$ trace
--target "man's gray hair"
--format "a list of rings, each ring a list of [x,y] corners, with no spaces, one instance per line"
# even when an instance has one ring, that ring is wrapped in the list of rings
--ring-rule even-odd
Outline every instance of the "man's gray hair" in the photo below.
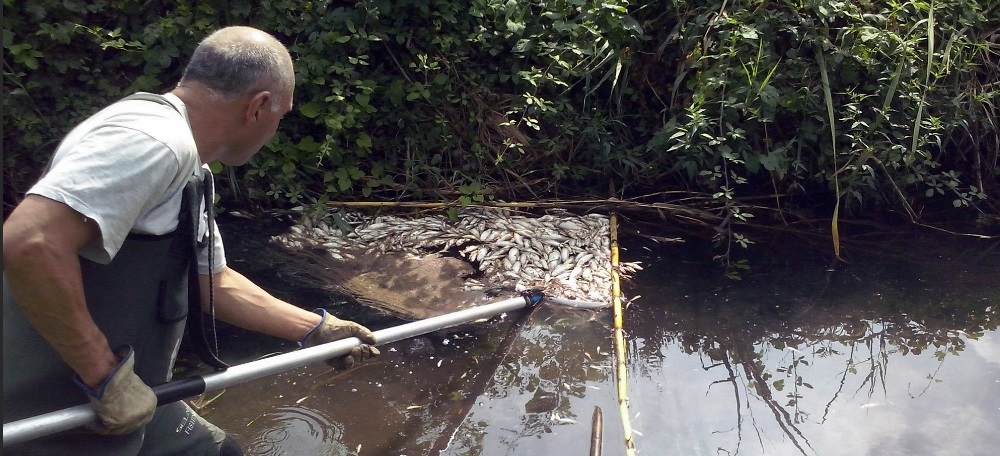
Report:
[[[204,85],[217,94],[220,98],[228,100],[266,90],[273,94],[270,108],[274,111],[281,110],[281,102],[294,89],[294,74],[287,49],[271,35],[248,27],[228,27],[217,31],[208,36],[197,46],[181,79],[181,85],[186,81],[195,81]]]

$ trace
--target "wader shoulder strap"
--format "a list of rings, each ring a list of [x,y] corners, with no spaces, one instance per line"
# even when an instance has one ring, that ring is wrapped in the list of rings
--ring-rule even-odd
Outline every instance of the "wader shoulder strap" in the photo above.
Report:
[[[174,104],[167,100],[164,96],[156,94],[144,92],[138,92],[125,97],[119,101],[134,100],[139,100],[152,102],[169,106],[179,113],[181,113],[179,109]]]
[[[211,234],[204,239],[198,239],[202,201],[208,214],[208,231],[212,230],[214,220],[213,211],[214,196],[211,190],[211,173],[202,179],[193,176],[185,186],[182,202],[182,211],[179,229],[190,229],[189,235],[192,255],[189,268],[188,293],[188,314],[187,325],[195,350],[203,362],[217,369],[225,369],[229,366],[219,359],[217,353],[217,339],[213,324],[211,332],[212,344],[209,340],[209,331],[206,327],[206,318],[202,308],[200,284],[197,261],[199,248],[203,248],[211,242]],[[138,92],[124,98],[123,100],[140,100],[158,103],[169,106],[180,113],[177,107],[161,95],[143,92]],[[215,246],[209,245],[210,253]]]
[[[206,328],[206,316],[202,309],[200,282],[197,259],[199,247],[206,247],[211,250],[215,247],[208,244],[212,238],[207,235],[205,241],[198,239],[201,211],[200,206],[203,201],[208,214],[208,231],[212,230],[214,218],[212,209],[213,199],[210,180],[210,175],[201,180],[193,176],[185,186],[182,202],[182,211],[178,229],[189,230],[190,247],[192,254],[189,268],[188,305],[189,309],[187,323],[188,330],[195,350],[203,362],[217,369],[224,370],[230,366],[220,360],[213,347],[217,347],[217,339],[213,324],[211,334],[213,343],[209,343],[209,332]]]

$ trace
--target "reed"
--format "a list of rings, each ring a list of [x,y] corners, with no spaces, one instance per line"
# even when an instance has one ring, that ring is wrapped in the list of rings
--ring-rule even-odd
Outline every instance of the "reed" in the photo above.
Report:
[[[931,0],[929,7],[928,19],[925,22],[927,29],[927,61],[925,67],[924,84],[914,121],[913,131],[910,150],[906,160],[906,165],[912,165],[915,161],[918,150],[922,118],[930,85],[931,74],[934,61],[934,39],[935,35],[934,16],[935,2]]]
[[[822,82],[830,132],[831,146],[831,152],[833,163],[833,172],[831,178],[834,184],[836,201],[831,220],[831,235],[835,257],[840,259],[839,214],[842,195],[839,182],[839,168],[837,158],[836,126],[830,80],[823,50],[821,45],[816,44],[816,56],[819,67]]]

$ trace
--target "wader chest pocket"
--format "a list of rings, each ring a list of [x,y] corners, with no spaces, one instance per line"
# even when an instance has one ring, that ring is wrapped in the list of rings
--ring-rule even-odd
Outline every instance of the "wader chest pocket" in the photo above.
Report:
[[[178,286],[177,281],[161,280],[159,283],[157,297],[157,319],[160,323],[169,324],[175,323],[184,320],[188,314],[187,295],[188,291],[186,286]]]

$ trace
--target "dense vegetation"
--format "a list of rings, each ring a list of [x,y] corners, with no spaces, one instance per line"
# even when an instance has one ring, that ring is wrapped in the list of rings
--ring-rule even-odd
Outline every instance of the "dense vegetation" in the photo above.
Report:
[[[262,208],[321,203],[334,200],[529,201],[544,198],[615,197],[694,208],[731,242],[746,243],[733,224],[824,220],[836,230],[838,217],[896,214],[903,220],[921,220],[931,214],[961,220],[997,212],[998,168],[997,92],[1000,88],[1000,9],[997,1],[701,1],[469,0],[278,1],[210,0],[206,1],[42,0],[25,3],[4,0],[4,214],[38,174],[59,139],[73,124],[109,102],[137,90],[169,91],[195,44],[219,25],[248,24],[270,31],[288,45],[297,63],[296,113],[287,117],[277,138],[246,167],[219,171],[230,202]]]

